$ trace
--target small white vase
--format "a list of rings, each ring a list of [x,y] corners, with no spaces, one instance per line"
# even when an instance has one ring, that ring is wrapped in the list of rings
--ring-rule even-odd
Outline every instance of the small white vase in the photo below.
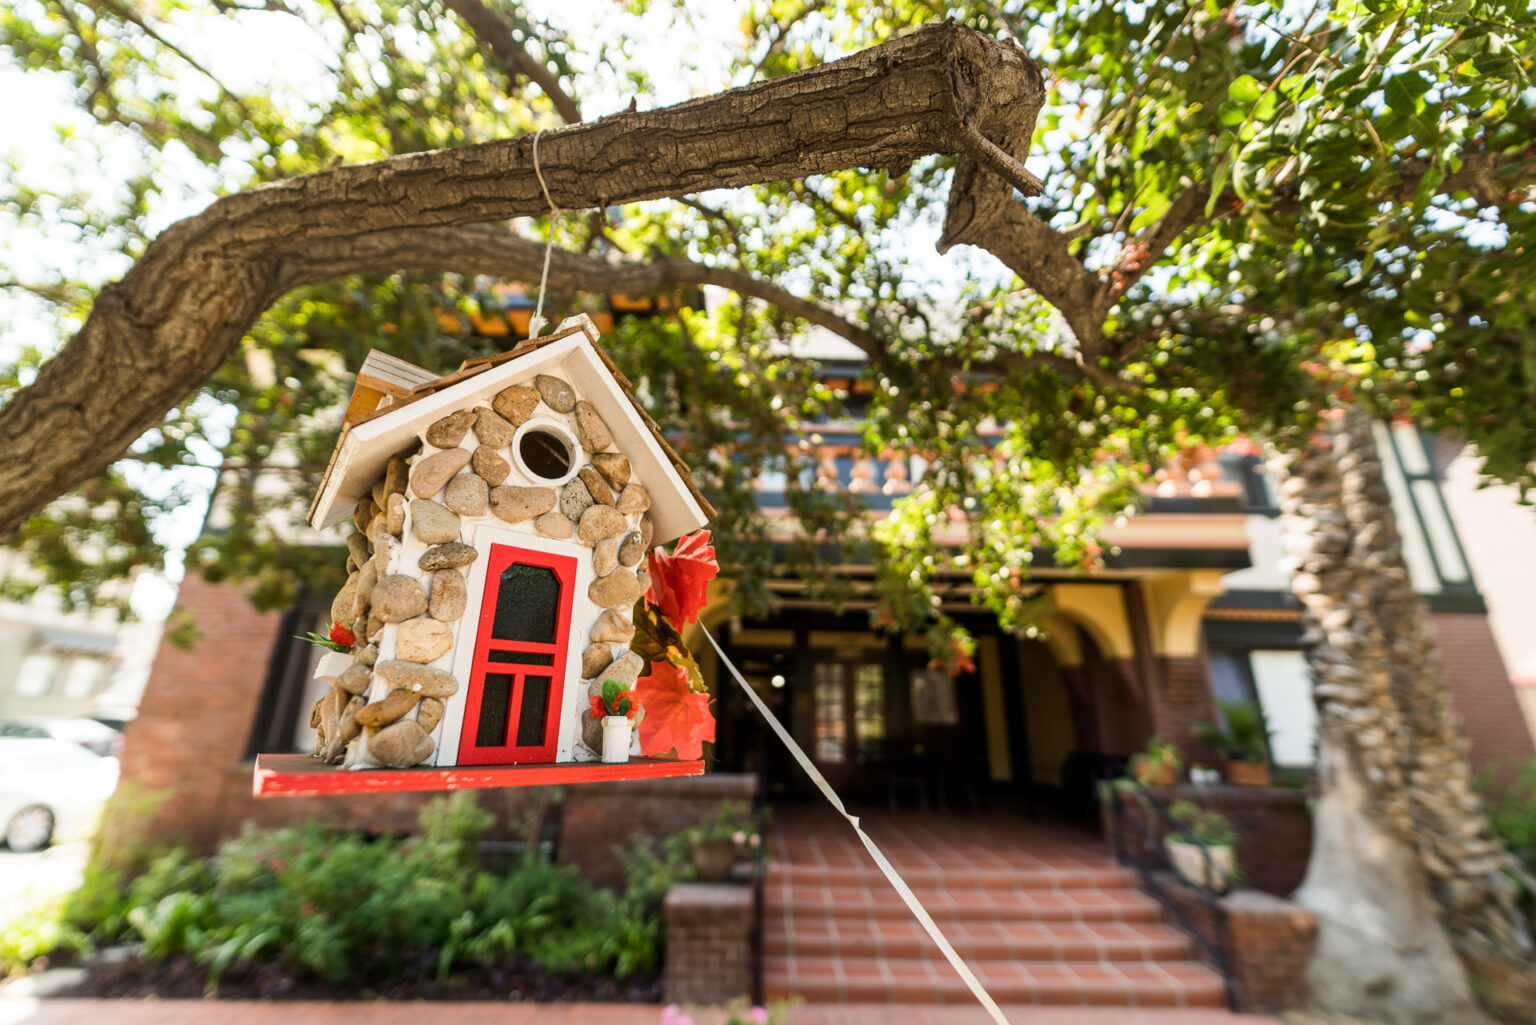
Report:
[[[602,763],[619,764],[628,762],[632,736],[632,721],[626,716],[610,716],[603,717]]]

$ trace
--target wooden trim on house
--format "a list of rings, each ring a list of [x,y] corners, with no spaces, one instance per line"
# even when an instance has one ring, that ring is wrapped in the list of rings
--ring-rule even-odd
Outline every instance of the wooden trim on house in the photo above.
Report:
[[[353,770],[323,763],[306,754],[259,754],[256,759],[253,780],[253,794],[257,797],[287,797],[501,788],[641,779],[657,779],[704,775],[704,761],[633,757],[626,763],[608,764],[597,761],[549,764]]]

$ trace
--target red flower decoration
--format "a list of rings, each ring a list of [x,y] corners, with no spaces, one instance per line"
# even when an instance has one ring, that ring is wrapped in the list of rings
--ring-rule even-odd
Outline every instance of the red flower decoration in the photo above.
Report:
[[[338,622],[332,625],[329,634],[329,639],[334,643],[346,648],[352,647],[356,640],[353,630]]]
[[[597,719],[602,719],[608,714],[600,696],[593,696],[590,700],[590,708],[592,716]]]
[[[654,549],[649,556],[650,587],[646,597],[677,627],[696,620],[706,601],[707,584],[717,575],[719,568],[708,530],[702,530],[679,540],[673,553],[669,555]]]

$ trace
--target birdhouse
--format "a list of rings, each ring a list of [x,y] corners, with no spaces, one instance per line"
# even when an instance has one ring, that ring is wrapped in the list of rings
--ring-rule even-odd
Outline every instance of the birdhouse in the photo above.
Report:
[[[317,674],[334,680],[311,714],[315,755],[262,756],[257,760],[256,793],[303,794],[359,790],[425,790],[702,773],[702,762],[640,756],[638,730],[622,727],[623,711],[643,718],[644,710],[621,702],[619,714],[599,717],[605,685],[609,697],[630,690],[649,667],[631,648],[632,612],[649,585],[645,561],[652,548],[704,526],[714,511],[692,482],[688,469],[633,397],[629,383],[598,345],[598,331],[583,315],[504,354],[470,361],[442,377],[376,351],[364,362],[344,418],[342,433],[308,514],[317,529],[350,521],[346,584],[331,605],[335,651],[323,657]]]

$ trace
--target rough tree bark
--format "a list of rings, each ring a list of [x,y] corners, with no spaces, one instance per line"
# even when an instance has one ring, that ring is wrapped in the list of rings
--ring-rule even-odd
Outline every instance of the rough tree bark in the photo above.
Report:
[[[157,237],[122,280],[103,289],[81,331],[0,412],[0,538],[49,501],[103,469],[224,361],[258,316],[292,284],[325,273],[314,261],[322,251],[352,270],[398,271],[398,253],[416,231],[541,214],[548,208],[533,165],[534,136],[398,157],[372,165],[341,167],[227,196]],[[796,178],[851,167],[903,167],[934,152],[970,155],[987,172],[1028,190],[1033,182],[1020,164],[1045,93],[1039,67],[1016,47],[954,25],[935,26],[835,63],[665,109],[626,113],[544,134],[538,141],[540,169],[555,205],[576,209]],[[1007,151],[986,137],[978,125],[1015,125]],[[361,258],[370,248],[391,259],[369,268]]]
[[[1347,511],[1361,502],[1359,474],[1346,478],[1338,461],[1344,417],[1329,416],[1324,431],[1303,450],[1277,461],[1287,553],[1295,566],[1293,589],[1304,606],[1304,645],[1314,678],[1317,725],[1319,794],[1314,812],[1314,845],[1306,877],[1294,898],[1318,916],[1318,943],[1308,972],[1312,998],[1321,1008],[1392,1023],[1475,1021],[1481,1019],[1429,888],[1413,837],[1414,826],[1402,769],[1403,722],[1393,691],[1388,647],[1374,611],[1368,565]]]
[[[1385,634],[1393,699],[1401,713],[1401,754],[1414,834],[1420,857],[1459,951],[1478,958],[1530,955],[1531,939],[1513,879],[1523,870],[1493,833],[1474,789],[1468,746],[1444,688],[1426,605],[1414,590],[1405,561],[1371,419],[1357,409],[1350,409],[1337,436],[1337,462],[1351,498],[1348,513],[1371,612]]]

